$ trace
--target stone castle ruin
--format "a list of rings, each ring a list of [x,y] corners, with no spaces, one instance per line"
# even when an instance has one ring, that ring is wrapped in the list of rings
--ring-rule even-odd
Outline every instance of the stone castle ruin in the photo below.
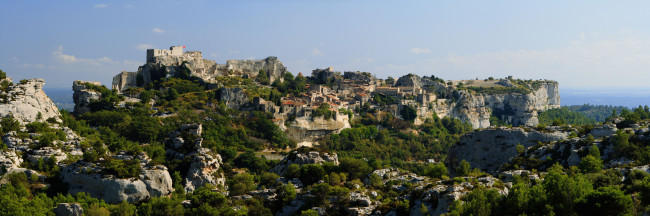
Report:
[[[183,55],[183,50],[184,46],[171,46],[169,50],[161,49],[147,49],[147,57],[146,62],[153,62],[155,61],[155,57],[170,56],[175,56],[179,57]]]

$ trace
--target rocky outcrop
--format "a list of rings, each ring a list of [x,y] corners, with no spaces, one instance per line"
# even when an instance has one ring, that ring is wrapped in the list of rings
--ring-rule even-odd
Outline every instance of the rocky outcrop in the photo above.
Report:
[[[417,93],[421,90],[426,90],[437,95],[434,102],[425,102],[417,109],[418,117],[415,121],[417,125],[435,113],[440,117],[446,116],[460,119],[470,124],[475,128],[486,128],[490,126],[490,117],[494,116],[505,122],[515,126],[536,126],[538,122],[537,116],[539,112],[560,107],[559,84],[554,81],[524,81],[519,88],[509,79],[503,79],[495,84],[504,90],[496,93],[478,93],[473,91],[460,89],[456,86],[452,86],[427,78],[422,78],[412,73],[399,78],[394,86],[412,88],[413,92]],[[403,103],[412,104],[404,99]],[[500,93],[507,92],[509,88],[512,93]],[[411,91],[403,88],[402,90]]]
[[[526,149],[540,142],[545,143],[566,139],[569,133],[560,131],[550,132],[541,132],[530,129],[532,131],[527,131],[522,128],[492,128],[472,132],[461,136],[459,142],[451,148],[448,157],[451,167],[457,167],[460,161],[465,160],[469,162],[473,168],[478,168],[487,172],[493,172],[498,170],[501,165],[509,161],[518,154],[516,147],[519,144],[523,145]]]
[[[98,82],[94,81],[83,81],[75,80],[72,87],[74,92],[73,95],[73,100],[75,104],[74,111],[77,114],[82,114],[90,111],[91,110],[90,106],[91,102],[96,101],[101,99],[101,93],[95,91],[89,88],[86,84],[98,85],[96,86],[102,85]]]
[[[615,124],[604,124],[606,125],[601,125],[597,126],[592,129],[590,134],[596,139],[598,139],[614,135],[617,131],[618,130]]]
[[[323,117],[311,118],[311,116],[306,116],[294,119],[296,120],[289,125],[279,124],[279,127],[286,133],[288,138],[297,142],[313,142],[327,135],[340,132],[340,131],[351,127],[349,120],[349,116],[346,114],[337,113],[332,119],[324,119]]]
[[[82,216],[84,211],[83,210],[83,209],[79,203],[58,203],[56,208],[54,210],[55,215],[58,216]]]
[[[223,188],[225,184],[225,178],[223,172],[221,169],[222,159],[220,155],[207,148],[203,148],[201,135],[202,131],[202,124],[185,124],[171,134],[170,135],[170,141],[173,148],[167,150],[168,157],[183,160],[189,157],[191,162],[188,172],[185,175],[185,181],[184,190],[190,193],[194,191],[194,190],[207,184],[216,186],[219,188]],[[190,151],[187,150],[189,147]],[[185,139],[181,137],[186,137]]]
[[[45,120],[49,118],[54,118],[58,121],[60,114],[58,109],[52,100],[47,96],[43,90],[45,83],[44,79],[32,79],[28,80],[21,80],[20,83],[9,85],[5,91],[0,91],[0,115],[3,117],[12,116],[24,124],[35,121],[40,117],[40,120]],[[4,78],[1,82],[7,81],[7,82],[11,83],[11,78]]]
[[[249,103],[249,100],[245,92],[240,88],[223,88],[219,89],[219,100],[224,102],[228,108],[233,109],[239,109],[243,107]]]
[[[53,158],[58,162],[62,161],[66,159],[67,159],[67,155],[62,151],[59,149],[54,148],[50,147],[43,147],[39,149],[34,149],[27,153],[27,161],[28,159],[31,164],[38,164],[39,159],[48,160],[51,158]]]
[[[539,111],[560,107],[560,97],[558,84],[554,82],[544,82],[538,89],[527,94],[514,93],[502,94],[473,94],[462,90],[460,99],[446,106],[438,107],[444,109],[451,109],[448,111],[440,111],[443,113],[449,113],[449,116],[458,118],[471,124],[475,128],[485,128],[490,126],[490,116],[494,116],[514,126],[536,126],[538,122],[537,116]]]
[[[119,203],[125,200],[132,203],[144,200],[154,196],[166,196],[173,193],[172,180],[166,167],[161,165],[150,167],[145,165],[138,178],[117,178],[111,175],[107,175],[101,174],[102,168],[96,164],[79,161],[78,162],[64,168],[61,172],[61,180],[69,185],[68,192],[72,194],[80,192],[84,192],[95,198],[101,199],[108,203]]]
[[[15,151],[8,150],[6,151],[0,151],[0,175],[2,175],[14,169],[19,168],[20,165],[23,161],[22,157],[18,156]]]
[[[423,79],[419,76],[414,74],[409,74],[401,77],[396,81],[394,86],[403,87],[412,87],[415,89],[421,88],[425,86],[425,85],[429,85],[432,84],[432,81],[428,79]]]
[[[256,77],[259,73],[260,70],[265,71],[269,77],[271,83],[278,79],[282,81],[284,75],[287,71],[286,67],[274,56],[270,56],[262,60],[228,60],[226,64],[216,66],[221,70],[227,70],[228,73],[239,76]]]
[[[321,164],[325,162],[331,162],[335,164],[335,165],[339,165],[338,156],[336,153],[320,153],[316,151],[312,151],[308,153],[299,153],[298,151],[294,151],[286,157],[275,166],[271,171],[280,175],[283,175],[289,165],[294,164],[300,165],[311,164]]]
[[[210,149],[204,148],[198,149],[193,157],[189,170],[185,178],[186,183],[184,188],[186,192],[190,193],[194,191],[194,190],[207,184],[218,186],[225,186],[225,178],[223,172],[219,170],[222,163],[222,159],[220,155],[215,153],[212,153]]]

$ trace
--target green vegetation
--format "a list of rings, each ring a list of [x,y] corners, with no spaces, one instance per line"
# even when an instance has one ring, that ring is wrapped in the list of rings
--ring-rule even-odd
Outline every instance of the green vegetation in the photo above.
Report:
[[[607,118],[611,116],[613,112],[620,113],[624,109],[628,108],[621,106],[616,106],[594,105],[586,104],[584,105],[578,105],[566,106],[562,107],[574,112],[580,113],[589,119],[591,119],[597,122],[603,122],[607,120]]]
[[[551,214],[560,215],[634,215],[637,211],[631,197],[623,192],[619,187],[614,185],[610,186],[595,187],[583,174],[575,173],[563,169],[559,164],[551,167],[544,180],[536,184],[531,184],[522,180],[516,180],[508,196],[502,196],[493,189],[489,190],[480,187],[475,189],[462,199],[466,204],[456,201],[452,207],[449,215],[546,215]]]
[[[539,113],[538,118],[540,124],[547,125],[552,125],[557,126],[566,124],[577,125],[581,125],[594,124],[596,120],[587,117],[580,112],[576,112],[566,107],[555,109],[550,109]]]
[[[322,116],[326,120],[331,119],[336,115],[336,111],[332,111],[329,104],[327,103],[321,103],[318,108],[314,109],[312,113],[312,118],[314,118]]]
[[[145,87],[128,89],[126,94],[140,97],[146,103],[129,103],[124,107],[116,107],[123,98],[105,87],[89,84],[89,88],[102,93],[102,100],[94,101],[90,112],[74,116],[62,110],[61,123],[85,138],[79,144],[84,153],[81,159],[101,168],[101,174],[108,174],[118,178],[138,178],[141,171],[140,160],[119,160],[120,151],[132,156],[145,152],[151,159],[150,165],[163,165],[169,168],[175,191],[170,197],[153,197],[140,203],[107,204],[82,193],[70,195],[59,181],[60,168],[55,157],[41,158],[33,162],[25,162],[23,166],[40,172],[51,187],[42,187],[42,178],[21,173],[6,175],[0,190],[0,215],[52,215],[51,209],[59,202],[78,202],[88,215],[272,215],[298,198],[305,199],[305,205],[293,215],[318,215],[312,207],[325,207],[326,215],[345,215],[352,194],[371,190],[378,194],[370,198],[384,214],[393,209],[399,215],[409,215],[414,207],[437,204],[437,200],[418,203],[404,197],[416,198],[439,183],[449,185],[469,183],[473,185],[467,195],[452,205],[449,215],[632,215],[647,212],[650,204],[650,175],[639,170],[623,174],[616,169],[607,169],[594,139],[587,136],[597,119],[586,113],[593,108],[580,111],[565,108],[549,110],[540,114],[540,123],[547,125],[575,124],[577,130],[572,137],[584,137],[579,146],[589,147],[577,152],[581,158],[578,166],[561,167],[552,160],[543,161],[530,157],[522,144],[513,149],[520,155],[507,168],[524,167],[539,175],[543,181],[515,175],[508,195],[502,195],[495,189],[483,188],[476,178],[488,176],[463,159],[458,166],[424,162],[430,160],[446,162],[449,148],[457,143],[462,135],[473,130],[469,124],[453,118],[439,118],[435,113],[418,126],[414,125],[416,107],[404,106],[398,114],[403,118],[396,118],[392,112],[382,110],[381,106],[397,104],[396,98],[376,94],[369,103],[362,104],[354,113],[343,109],[338,111],[349,115],[351,127],[323,137],[315,147],[293,150],[304,154],[314,150],[338,154],[340,164],[325,162],[321,164],[289,165],[282,176],[268,171],[279,162],[258,155],[260,150],[276,150],[284,153],[297,145],[274,123],[271,112],[230,110],[219,99],[219,88],[242,88],[248,97],[260,97],[279,105],[281,97],[288,95],[298,96],[306,91],[306,84],[334,85],[338,75],[321,74],[313,79],[287,74],[271,83],[266,70],[253,79],[237,77],[218,77],[220,87],[215,89],[190,76],[189,70],[184,63],[174,78],[159,78]],[[220,154],[223,160],[217,175],[225,174],[229,195],[222,194],[224,187],[205,186],[187,194],[183,188],[197,140],[202,140],[201,146]],[[19,122],[11,116],[0,120],[2,134],[14,131],[21,137],[39,140],[37,147],[58,146],[56,141],[66,139],[63,131],[50,127],[56,119],[26,124],[23,132]],[[635,160],[630,166],[650,163],[650,146],[636,134],[619,129],[615,136],[602,139],[601,145],[612,146],[614,156]],[[620,129],[636,124],[645,124],[650,113],[646,106],[631,110],[610,108],[605,119],[623,118],[616,126]],[[372,171],[390,167],[408,171],[433,179],[422,186],[412,182],[385,179]],[[478,93],[525,93],[540,87],[545,81],[510,80],[517,86],[512,88],[474,89],[463,84],[458,87]],[[183,132],[178,135],[186,141],[180,147],[172,146],[170,135],[178,132],[182,125],[202,123],[203,132],[199,135]],[[491,124],[496,125],[509,125],[501,118],[515,111],[505,104],[503,108],[492,110]],[[325,102],[312,112],[312,117],[333,118],[336,113]],[[274,201],[265,200],[260,196],[243,196],[252,191],[273,188],[277,195]],[[305,186],[297,191],[292,183],[282,183],[296,178]],[[503,188],[505,184],[497,179],[493,188]],[[459,92],[445,94],[449,98],[460,98]],[[64,163],[74,162],[81,156],[69,157]],[[438,83],[444,80],[433,76],[428,78]],[[175,148],[177,155],[168,154],[170,148]],[[430,214],[424,207],[419,213]],[[539,148],[543,143],[528,149]],[[567,144],[560,141],[554,145]]]

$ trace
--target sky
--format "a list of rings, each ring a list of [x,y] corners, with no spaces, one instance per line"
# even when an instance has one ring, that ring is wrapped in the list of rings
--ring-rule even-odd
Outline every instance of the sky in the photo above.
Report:
[[[113,76],[124,70],[134,71],[145,62],[146,48],[166,49],[173,45],[185,45],[187,50],[201,51],[204,58],[223,63],[230,59],[262,59],[268,56],[277,56],[292,73],[310,74],[312,69],[332,66],[339,71],[365,71],[374,73],[380,78],[397,77],[410,73],[439,77],[450,80],[513,76],[517,78],[558,80],[561,88],[585,88],[650,87],[650,12],[650,1],[432,1],[395,1],[293,0],[157,1],[41,1],[26,1],[5,1],[0,12],[0,68],[15,80],[27,78],[42,78],[46,80],[46,88],[70,88],[74,80],[99,81],[109,87]]]

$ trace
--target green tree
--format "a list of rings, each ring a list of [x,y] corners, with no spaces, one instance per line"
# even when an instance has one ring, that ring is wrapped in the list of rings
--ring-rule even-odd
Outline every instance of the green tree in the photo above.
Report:
[[[370,185],[375,188],[381,188],[383,186],[383,182],[381,177],[374,173],[369,176]]]
[[[229,183],[230,194],[233,195],[240,195],[245,194],[256,188],[253,175],[246,173],[241,173],[241,174],[234,175],[232,179]]]
[[[360,159],[348,158],[342,158],[338,161],[340,162],[339,168],[340,166],[341,171],[347,173],[350,180],[359,179],[364,179],[371,170],[370,166],[364,161]]]
[[[635,215],[635,208],[631,197],[625,194],[617,187],[601,187],[576,201],[576,212],[581,215]]]
[[[312,202],[316,205],[320,205],[324,203],[327,198],[330,191],[331,186],[328,184],[324,183],[321,183],[314,185],[310,191],[310,194],[314,196]]]
[[[325,171],[320,164],[307,164],[303,165],[300,169],[300,178],[302,182],[306,185],[310,185],[316,183],[321,180],[325,174]]]
[[[458,176],[467,176],[469,175],[471,171],[471,167],[470,163],[465,160],[462,160],[460,163],[459,167],[456,168],[456,172]]]
[[[281,177],[280,176],[274,173],[265,172],[261,175],[260,180],[260,185],[268,186],[272,186],[276,185],[277,180]]]
[[[301,169],[300,165],[296,164],[290,164],[287,168],[284,174],[284,177],[288,179],[299,178],[300,176],[300,169]]]
[[[592,173],[599,172],[603,167],[603,163],[600,157],[600,152],[596,144],[592,145],[589,151],[589,154],[582,159],[579,165],[580,168],[583,172],[588,173]]]
[[[125,200],[124,199],[121,203],[111,207],[110,210],[110,215],[125,216],[132,216],[136,215],[137,206],[136,208],[136,206],[129,203]]]
[[[524,153],[525,149],[525,147],[523,145],[519,144],[517,145],[516,146],[516,150],[518,154],[520,154]]]
[[[270,83],[270,79],[265,70],[259,70],[258,76],[256,77],[256,81],[263,85],[269,85]]]
[[[424,171],[425,175],[429,176],[429,177],[441,179],[444,176],[448,176],[448,172],[447,167],[443,164],[445,163],[435,163],[433,164],[428,164]]]
[[[404,120],[409,121],[413,121],[417,116],[417,110],[412,106],[403,106],[401,110],[400,109],[400,114]]]
[[[555,213],[561,215],[567,215],[572,214],[573,211],[574,201],[578,199],[593,190],[591,183],[588,180],[581,176],[576,176],[575,178],[571,178],[566,174],[564,172],[562,166],[556,164],[549,168],[548,172],[542,184],[548,199],[548,203],[552,206]]]
[[[293,184],[289,183],[290,184],[284,184],[280,186],[278,186],[276,190],[277,198],[281,205],[288,205],[295,199],[297,194],[295,188]]]
[[[1,128],[3,134],[7,133],[11,131],[19,131],[20,129],[20,123],[12,116],[8,116],[10,117],[5,117],[0,120],[0,124]]]

